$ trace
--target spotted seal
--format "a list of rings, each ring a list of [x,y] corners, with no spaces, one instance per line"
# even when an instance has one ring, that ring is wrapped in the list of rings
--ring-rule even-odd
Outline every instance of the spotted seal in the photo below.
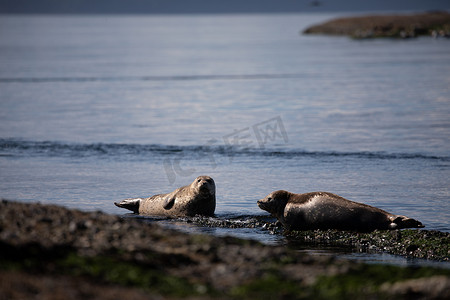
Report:
[[[215,191],[215,182],[210,176],[199,176],[189,185],[179,188],[168,194],[160,194],[147,198],[140,198],[126,199],[118,203],[116,201],[114,204],[119,207],[128,209],[141,215],[148,215],[169,216],[173,217],[182,216],[192,216],[196,215],[213,216],[215,211],[216,204]]]
[[[351,201],[337,195],[326,192],[315,192],[300,194],[291,193],[283,190],[279,190],[271,193],[257,202],[258,206],[262,209],[267,211],[277,218],[287,230],[335,229],[368,232],[378,229],[424,228],[422,223],[414,219],[399,215],[395,215],[375,207],[360,203]]]

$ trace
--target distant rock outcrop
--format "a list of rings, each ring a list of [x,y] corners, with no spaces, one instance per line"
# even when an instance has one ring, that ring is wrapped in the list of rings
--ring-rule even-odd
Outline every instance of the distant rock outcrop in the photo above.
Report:
[[[410,38],[425,35],[430,35],[434,37],[450,37],[450,13],[446,12],[429,12],[427,13],[408,15],[373,15],[353,17],[339,18],[318,25],[312,26],[303,31],[304,34],[316,34],[345,35],[358,39],[365,38],[377,38],[381,37],[402,38]]]

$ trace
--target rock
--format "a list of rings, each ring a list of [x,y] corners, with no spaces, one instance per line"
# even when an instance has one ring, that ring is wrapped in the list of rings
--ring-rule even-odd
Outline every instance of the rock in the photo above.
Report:
[[[126,294],[132,298],[140,299],[161,297],[174,299],[181,298],[280,298],[331,298],[336,294],[358,299],[361,295],[375,298],[379,296],[381,286],[396,293],[405,289],[402,281],[407,282],[413,278],[427,279],[421,269],[406,269],[401,267],[360,264],[331,257],[313,256],[280,246],[268,246],[254,241],[235,238],[182,233],[162,227],[157,224],[133,218],[122,218],[97,212],[85,212],[49,205],[0,201],[0,298],[13,299],[40,299],[44,298],[65,299],[111,299]],[[437,278],[427,283],[433,284],[434,290],[424,289],[420,293],[436,296],[447,295],[447,280],[442,288]],[[426,276],[443,276],[448,279],[450,275],[450,270],[440,269],[427,269]],[[315,232],[322,240],[327,238],[327,232]],[[383,285],[386,281],[392,282],[393,286]]]
[[[367,252],[386,252],[392,254],[418,258],[424,258],[432,260],[450,261],[450,233],[437,231],[427,230],[406,229],[404,230],[382,231],[377,230],[370,233],[362,233],[347,231],[332,230],[298,231],[285,232],[285,235],[289,241],[297,244],[301,243],[310,244],[328,245],[354,249]]]
[[[450,13],[446,12],[430,12],[426,13],[409,15],[374,15],[340,18],[335,19],[318,25],[312,26],[303,31],[304,34],[317,34],[344,35],[359,39],[386,37],[399,38],[412,38],[423,35],[429,35],[435,37],[446,37],[450,36]]]
[[[409,299],[429,299],[427,300],[436,299],[450,299],[450,277],[444,276],[432,276],[434,277],[427,278],[413,279],[405,281],[397,282],[393,284],[383,284],[381,287],[381,291],[393,295],[397,295]]]

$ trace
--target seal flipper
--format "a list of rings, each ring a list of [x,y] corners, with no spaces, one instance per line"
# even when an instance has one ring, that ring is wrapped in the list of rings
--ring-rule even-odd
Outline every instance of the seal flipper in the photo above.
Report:
[[[139,213],[139,208],[142,198],[136,198],[132,199],[126,199],[120,202],[114,202],[115,205],[121,208],[124,208],[132,211],[135,213]]]
[[[175,202],[175,197],[167,197],[165,200],[164,205],[163,203],[163,208],[167,210],[170,210],[173,206]]]
[[[393,229],[412,228],[422,228],[426,227],[419,221],[405,216],[396,216],[396,217],[389,226]]]

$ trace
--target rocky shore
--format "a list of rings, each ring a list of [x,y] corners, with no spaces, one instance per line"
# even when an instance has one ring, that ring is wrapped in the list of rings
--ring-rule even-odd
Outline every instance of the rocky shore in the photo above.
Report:
[[[387,231],[385,230],[378,230],[368,233],[333,230],[284,231],[281,223],[277,222],[275,218],[269,218],[261,216],[253,216],[246,219],[230,220],[226,220],[214,218],[193,218],[185,219],[186,222],[193,223],[201,226],[208,227],[241,228],[262,228],[269,231],[270,233],[284,235],[289,243],[299,246],[306,247],[333,247],[355,251],[369,253],[373,253],[380,252],[414,258],[422,258],[430,260],[445,261],[450,261],[450,233],[437,231],[411,229]]]
[[[143,222],[135,218],[123,218],[98,212],[83,212],[50,205],[18,203],[2,200],[0,204],[0,299],[118,299],[124,297],[135,299],[167,298],[172,299],[187,298],[258,299],[331,299],[366,298],[402,299],[448,299],[450,295],[450,269],[410,268],[359,263],[327,257],[312,256],[292,250],[288,247],[262,245],[258,242],[228,237],[220,238],[206,235],[188,234],[168,229],[154,223]],[[396,237],[395,243],[402,242],[401,238]]]
[[[386,37],[395,38],[410,38],[425,35],[430,35],[434,37],[450,37],[450,13],[446,12],[429,12],[427,13],[408,15],[373,15],[353,17],[338,18],[321,24],[312,26],[303,31],[304,34],[315,34],[344,35],[357,39]]]

